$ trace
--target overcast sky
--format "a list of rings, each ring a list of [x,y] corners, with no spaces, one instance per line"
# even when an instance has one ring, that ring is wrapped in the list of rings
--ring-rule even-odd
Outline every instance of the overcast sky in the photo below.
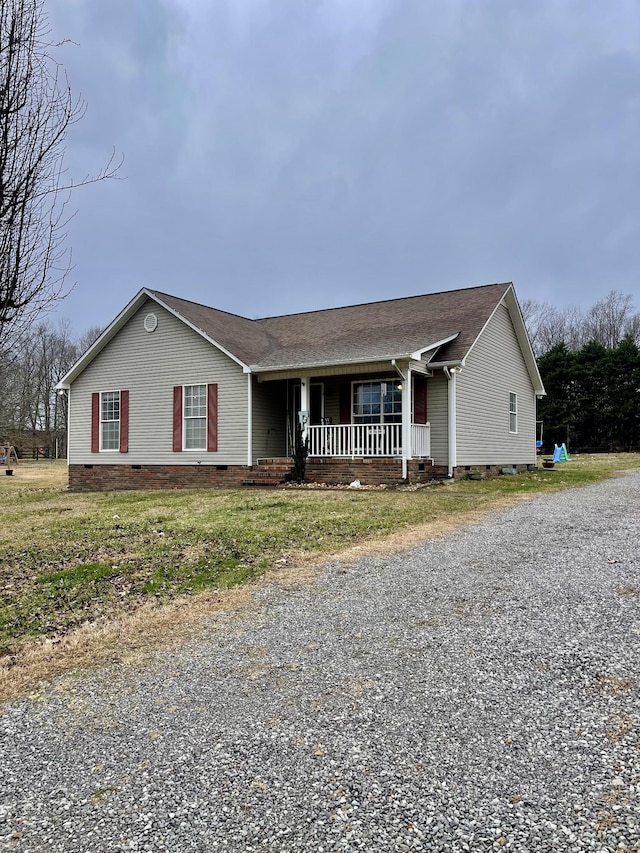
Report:
[[[208,0],[46,0],[54,35],[75,42],[58,51],[73,88],[89,103],[85,118],[68,134],[67,165],[76,179],[101,168],[114,148],[125,157],[121,180],[79,189],[72,199],[77,212],[69,231],[75,288],[54,316],[70,318],[78,335],[91,325],[106,325],[144,285],[252,318],[510,280],[521,299],[534,298],[557,305],[590,305],[614,288],[633,295],[640,309],[640,4],[635,0]]]

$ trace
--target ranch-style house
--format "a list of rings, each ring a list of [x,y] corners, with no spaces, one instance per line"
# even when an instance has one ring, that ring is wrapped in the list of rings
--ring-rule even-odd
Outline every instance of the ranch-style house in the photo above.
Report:
[[[535,465],[536,399],[545,392],[511,282],[261,319],[250,319],[146,288],[141,289],[57,385],[69,397],[68,481],[72,490],[206,487],[275,484],[288,480],[297,424],[301,424],[309,449],[305,479],[325,483],[395,484],[458,476],[470,470],[526,469]]]

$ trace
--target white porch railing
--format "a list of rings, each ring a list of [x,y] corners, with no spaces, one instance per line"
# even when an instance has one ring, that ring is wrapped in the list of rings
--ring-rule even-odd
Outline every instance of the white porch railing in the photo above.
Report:
[[[411,442],[412,458],[431,458],[430,443],[430,423],[425,424],[411,424]]]
[[[309,457],[398,457],[402,455],[402,423],[386,424],[315,425],[307,427],[307,435],[309,443]],[[411,424],[412,458],[430,458],[430,424]]]

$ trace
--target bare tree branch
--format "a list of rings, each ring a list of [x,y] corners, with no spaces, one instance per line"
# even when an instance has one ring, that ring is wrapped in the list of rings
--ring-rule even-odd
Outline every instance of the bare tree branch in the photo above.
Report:
[[[86,103],[73,96],[65,74],[53,56],[54,49],[61,45],[52,41],[43,0],[0,0],[0,351],[6,349],[42,311],[66,295],[65,280],[71,268],[71,252],[65,246],[69,216],[67,207],[72,189],[116,177],[120,164],[113,153],[104,168],[80,181],[68,180],[64,163],[65,143],[69,129],[85,115]]]

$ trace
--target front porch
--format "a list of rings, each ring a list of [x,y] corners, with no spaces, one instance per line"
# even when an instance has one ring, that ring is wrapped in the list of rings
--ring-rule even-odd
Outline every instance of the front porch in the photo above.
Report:
[[[280,378],[276,375],[261,376],[253,383],[252,404],[254,411],[251,465],[270,459],[294,457],[299,432],[308,447],[307,479],[333,483],[359,481],[397,483],[431,470],[433,465],[432,426],[427,416],[427,385],[430,379],[423,364],[405,364],[400,375],[400,365],[359,365],[353,370],[335,368],[333,373],[325,370],[306,376]]]

